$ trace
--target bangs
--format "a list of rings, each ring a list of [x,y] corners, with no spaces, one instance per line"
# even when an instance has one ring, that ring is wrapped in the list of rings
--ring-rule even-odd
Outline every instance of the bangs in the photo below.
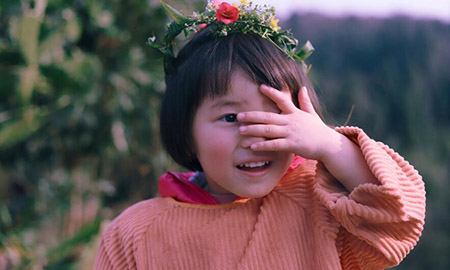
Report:
[[[255,35],[231,34],[229,36],[210,39],[209,44],[205,44],[204,50],[200,48],[197,50],[198,54],[194,59],[203,64],[197,67],[199,72],[191,75],[198,78],[199,85],[196,91],[200,101],[206,98],[214,99],[215,97],[225,95],[228,91],[232,76],[236,70],[240,70],[244,72],[251,81],[258,85],[265,84],[279,90],[286,89],[297,92],[300,87],[299,80],[301,76],[298,65],[270,43],[270,42]],[[195,72],[195,67],[190,70]]]

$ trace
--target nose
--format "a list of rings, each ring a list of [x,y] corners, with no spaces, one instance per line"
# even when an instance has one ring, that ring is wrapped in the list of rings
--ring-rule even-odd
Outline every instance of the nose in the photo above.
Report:
[[[246,136],[242,136],[241,145],[241,147],[247,149],[247,148],[250,149],[250,147],[253,143],[262,142],[260,141],[265,141],[267,140],[263,137]]]

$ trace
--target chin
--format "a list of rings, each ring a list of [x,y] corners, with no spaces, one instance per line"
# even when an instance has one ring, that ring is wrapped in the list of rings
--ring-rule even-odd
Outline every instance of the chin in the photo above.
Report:
[[[269,189],[253,190],[251,190],[243,192],[241,192],[238,194],[236,194],[240,197],[245,198],[260,198],[265,196],[269,194],[273,189],[273,187]]]

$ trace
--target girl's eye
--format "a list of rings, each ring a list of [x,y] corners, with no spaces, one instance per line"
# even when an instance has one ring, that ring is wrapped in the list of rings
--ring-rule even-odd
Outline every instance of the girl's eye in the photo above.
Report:
[[[231,122],[237,122],[237,114],[228,114],[222,117],[221,118],[220,120],[227,122],[233,123]]]

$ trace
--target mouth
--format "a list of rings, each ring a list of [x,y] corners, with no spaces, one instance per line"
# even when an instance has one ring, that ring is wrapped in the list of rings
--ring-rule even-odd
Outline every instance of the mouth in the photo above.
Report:
[[[251,162],[240,164],[235,167],[239,169],[239,170],[248,171],[256,171],[263,170],[270,166],[271,162],[269,161],[261,161],[259,162]]]

